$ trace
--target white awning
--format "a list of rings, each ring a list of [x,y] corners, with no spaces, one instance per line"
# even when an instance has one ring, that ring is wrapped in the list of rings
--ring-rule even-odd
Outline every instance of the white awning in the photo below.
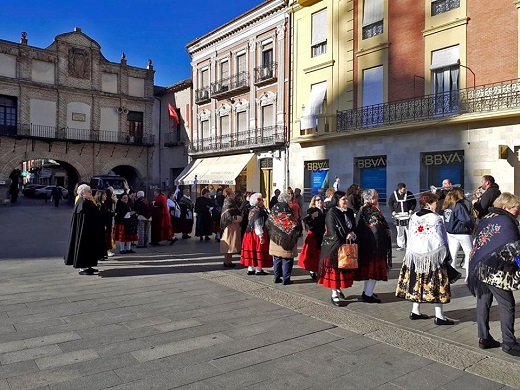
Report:
[[[197,184],[217,184],[236,185],[236,179],[242,171],[251,160],[255,154],[249,153],[247,154],[233,155],[214,157],[203,158],[195,160],[178,176],[177,181],[181,184],[189,185],[194,184],[196,176]]]
[[[454,46],[432,52],[432,63],[430,67],[430,71],[431,70],[444,68],[460,64],[459,63],[460,57],[460,45]]]
[[[321,82],[323,83],[315,84],[312,86],[308,102],[305,107],[304,111],[300,120],[300,128],[301,130],[313,128],[317,127],[317,116],[320,112],[320,110],[324,100],[327,88],[326,82]]]

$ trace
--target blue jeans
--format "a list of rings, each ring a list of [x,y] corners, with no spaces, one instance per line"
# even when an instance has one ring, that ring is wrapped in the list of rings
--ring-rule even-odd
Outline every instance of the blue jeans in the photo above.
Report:
[[[291,273],[293,268],[294,260],[293,258],[284,258],[273,256],[273,260],[274,276],[275,280],[279,280],[281,276],[284,283],[290,281]]]

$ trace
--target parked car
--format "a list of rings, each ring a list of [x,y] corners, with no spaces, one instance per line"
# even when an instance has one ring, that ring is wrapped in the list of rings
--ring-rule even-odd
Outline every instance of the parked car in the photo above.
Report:
[[[45,198],[50,199],[53,190],[56,186],[51,185],[53,186],[46,186],[42,188],[39,188],[35,190],[35,196],[38,198]],[[63,187],[59,186],[57,187],[61,190],[62,196],[65,200],[68,196],[68,190]]]
[[[35,197],[35,191],[38,189],[44,188],[45,186],[46,185],[34,184],[27,184],[22,191],[23,196],[29,198]]]

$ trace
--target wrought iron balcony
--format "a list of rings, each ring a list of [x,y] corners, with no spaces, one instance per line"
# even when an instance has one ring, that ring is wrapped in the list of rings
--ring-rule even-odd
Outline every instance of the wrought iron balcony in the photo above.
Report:
[[[260,84],[272,81],[276,79],[276,77],[277,63],[270,63],[272,64],[268,64],[260,66],[254,69],[255,73],[255,84]]]
[[[195,103],[198,104],[206,103],[210,101],[210,87],[203,87],[203,88],[195,90]]]
[[[0,127],[0,136],[4,135],[19,138],[45,139],[48,140],[67,141],[80,142],[80,141],[101,143],[112,143],[138,145],[153,146],[154,142],[154,135],[131,134],[127,132],[68,128],[58,128],[51,126],[29,124],[20,124],[7,128]]]
[[[175,132],[170,132],[165,134],[164,135],[164,146],[167,147],[171,147],[180,146],[184,145],[184,141],[183,141],[181,136]]]
[[[219,136],[212,136],[190,142],[188,150],[190,154],[204,153],[245,149],[258,149],[266,147],[281,146],[286,144],[287,140],[286,128],[283,126],[270,126],[268,127],[258,128],[232,134],[227,134]]]
[[[224,98],[227,96],[231,95],[248,90],[249,88],[249,72],[240,72],[230,77],[225,78],[211,84],[211,97],[220,98]]]
[[[425,96],[425,97],[392,102],[349,110],[337,111],[336,118],[337,123],[336,130],[342,132],[409,123],[432,120],[437,120],[441,118],[458,116],[466,114],[503,111],[513,109],[520,109],[520,79],[463,89],[449,93]]]

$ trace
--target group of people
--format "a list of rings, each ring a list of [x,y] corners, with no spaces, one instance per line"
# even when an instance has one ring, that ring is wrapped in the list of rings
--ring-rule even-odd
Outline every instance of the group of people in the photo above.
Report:
[[[198,213],[194,234],[202,240],[210,240],[210,235],[214,233],[224,256],[223,267],[235,267],[231,256],[240,253],[240,263],[247,267],[247,275],[267,275],[265,268],[273,268],[274,283],[290,284],[294,260],[298,255],[298,265],[307,271],[316,282],[331,291],[331,304],[341,306],[346,297],[343,290],[352,286],[355,281],[363,281],[362,302],[381,303],[374,289],[378,281],[387,281],[392,264],[392,251],[390,226],[379,207],[379,193],[374,189],[362,189],[353,183],[346,192],[329,188],[324,195],[314,195],[304,216],[301,191],[289,188],[283,192],[276,190],[268,209],[261,194],[248,192],[241,200],[231,188],[219,189],[214,197],[204,188],[193,205],[187,189],[180,198],[174,192],[165,197],[158,189],[149,205],[143,193],[127,194],[116,200],[110,192],[98,191],[94,199],[87,184],[80,186],[72,220],[71,235],[66,262],[80,269],[80,274],[93,274],[98,260],[106,258],[112,246],[112,234],[120,246],[120,253],[132,253],[131,243],[137,241],[139,247],[147,245],[147,228],[151,225],[151,244],[169,240],[171,245],[177,241],[175,233],[181,233],[183,238],[190,238],[194,219],[193,212]],[[421,303],[431,303],[434,308],[434,324],[453,325],[455,321],[444,316],[443,305],[451,301],[451,285],[463,275],[456,270],[455,260],[460,245],[464,252],[463,267],[466,271],[466,281],[470,290],[477,298],[477,319],[480,349],[500,347],[511,355],[520,356],[520,347],[514,335],[515,300],[512,291],[520,288],[520,238],[518,219],[520,212],[520,197],[509,193],[501,193],[492,176],[482,177],[481,193],[475,197],[470,211],[462,189],[446,179],[439,194],[432,192],[421,192],[417,200],[404,183],[399,183],[387,201],[397,230],[397,249],[405,251],[398,277],[395,296],[412,301],[410,320],[421,320],[431,318],[421,311]],[[350,242],[358,245],[358,266],[352,269],[340,268],[338,262],[341,248]],[[489,312],[493,298],[499,303],[503,343],[496,341],[489,333]],[[297,244],[305,229],[307,233],[299,257]],[[81,230],[91,233],[79,237]]]

